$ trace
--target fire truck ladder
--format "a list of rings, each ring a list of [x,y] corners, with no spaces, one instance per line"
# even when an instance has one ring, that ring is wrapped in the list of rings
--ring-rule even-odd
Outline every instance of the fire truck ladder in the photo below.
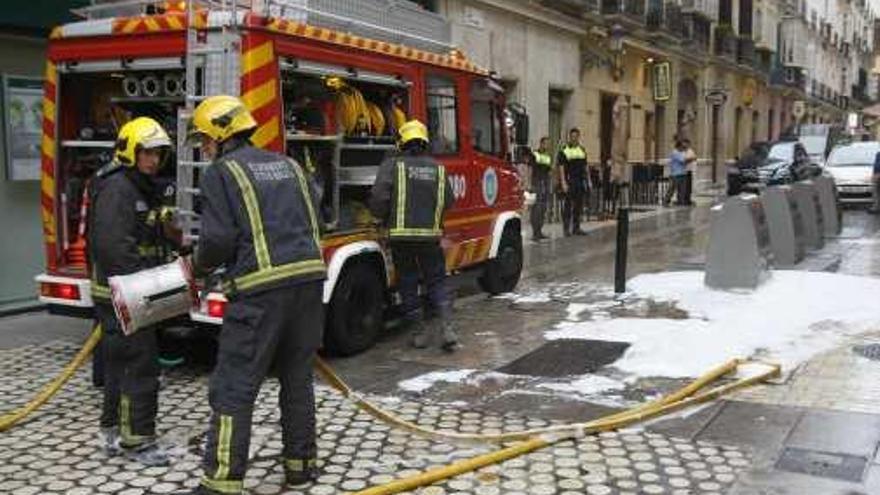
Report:
[[[196,198],[200,193],[197,183],[197,170],[206,168],[211,162],[198,159],[195,148],[196,144],[186,139],[195,106],[207,97],[222,94],[235,95],[239,94],[237,66],[240,36],[238,32],[238,15],[241,10],[249,7],[242,6],[238,0],[203,0],[198,2],[187,2],[186,52],[185,57],[185,105],[178,109],[177,122],[177,189],[178,225],[183,233],[183,245],[190,245],[197,239],[200,222],[196,207]],[[203,9],[207,11],[207,24],[202,30],[198,26],[196,17]]]

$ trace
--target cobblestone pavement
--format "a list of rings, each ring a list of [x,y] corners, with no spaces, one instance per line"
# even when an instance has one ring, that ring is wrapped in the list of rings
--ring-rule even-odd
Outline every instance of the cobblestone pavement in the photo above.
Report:
[[[87,372],[79,371],[66,388],[28,422],[0,435],[0,492],[14,495],[116,493],[128,495],[171,492],[197,484],[202,434],[210,413],[207,403],[205,374],[173,369],[163,375],[159,417],[160,433],[178,459],[171,468],[144,467],[119,458],[107,458],[99,448],[98,425],[100,391],[91,387]],[[741,449],[632,429],[567,442],[420,490],[421,494],[655,494],[724,493],[736,479],[737,472],[750,464],[748,456]],[[278,382],[271,380],[264,385],[254,415],[254,434],[251,465],[245,484],[250,494],[329,494],[355,491],[489,451],[490,445],[444,443],[417,437],[377,422],[324,385],[317,388],[319,443],[323,474],[317,483],[301,491],[283,491],[281,468],[277,460],[281,448],[277,407]],[[76,346],[70,343],[57,341],[0,351],[0,395],[4,396],[3,413],[23,404],[76,353]],[[496,416],[445,404],[372,397],[406,419],[440,430],[489,433],[547,426],[550,422],[514,412]]]

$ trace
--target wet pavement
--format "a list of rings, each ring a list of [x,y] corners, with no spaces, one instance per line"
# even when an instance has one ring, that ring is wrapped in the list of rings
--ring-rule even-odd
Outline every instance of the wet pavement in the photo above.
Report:
[[[489,298],[474,291],[470,274],[457,278],[456,320],[464,349],[450,355],[436,347],[421,351],[410,349],[406,333],[392,326],[373,349],[356,357],[332,360],[332,365],[355,389],[407,419],[442,431],[501,432],[596,418],[657,397],[682,385],[686,379],[660,376],[627,380],[613,363],[628,347],[597,341],[587,345],[548,340],[545,333],[559,324],[663,319],[685,321],[693,316],[676,303],[635,296],[618,297],[612,292],[615,228],[609,223],[591,226],[586,237],[562,238],[557,226],[550,226],[551,242],[527,243],[525,275],[515,294]],[[880,362],[870,357],[880,352],[879,328],[814,357],[789,373],[784,383],[753,388],[698,410],[644,426],[570,441],[416,491],[425,494],[609,493],[855,494],[880,493],[880,461],[876,454],[880,430]],[[88,371],[79,371],[69,385],[28,423],[0,435],[0,493],[168,493],[197,482],[201,430],[207,424],[206,371],[200,366],[188,366],[163,372],[160,419],[163,436],[181,460],[170,468],[144,468],[120,459],[108,459],[99,451],[96,434],[100,391],[91,388]],[[255,438],[246,486],[250,493],[348,493],[491,450],[491,445],[427,440],[376,422],[326,386],[318,387],[319,450],[324,473],[318,483],[301,491],[285,491],[280,482],[277,381],[265,383],[254,418]],[[86,322],[30,313],[0,320],[0,414],[23,404],[71,358],[88,329]],[[632,215],[627,275],[702,269],[709,230],[707,205]],[[847,211],[842,234],[796,269],[880,277],[880,220],[861,211]],[[626,387],[573,388],[572,377],[586,377],[595,382],[626,381]],[[548,362],[564,350],[566,360]]]

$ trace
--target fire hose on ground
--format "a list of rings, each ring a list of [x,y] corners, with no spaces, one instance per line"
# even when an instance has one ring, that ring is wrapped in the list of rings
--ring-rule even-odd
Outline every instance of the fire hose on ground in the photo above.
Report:
[[[100,325],[96,325],[91,334],[81,349],[73,359],[55,379],[47,385],[30,401],[24,406],[17,410],[7,414],[0,416],[0,432],[5,431],[15,425],[35,411],[55,395],[61,388],[73,375],[82,364],[86,361],[100,341],[102,333],[102,329]]]
[[[497,464],[565,440],[576,439],[588,435],[617,429],[711,401],[737,390],[779,377],[781,373],[780,365],[764,363],[768,369],[762,373],[699,392],[722,377],[735,371],[743,364],[754,362],[750,360],[735,359],[716,367],[672,394],[627,410],[587,422],[559,425],[523,431],[495,434],[476,434],[439,431],[420,426],[374,404],[350,388],[321,357],[316,359],[316,370],[329,385],[358,407],[378,420],[418,435],[440,440],[467,442],[515,443],[491,452],[456,462],[409,477],[360,491],[354,495],[386,495],[414,489],[491,465]],[[8,430],[52,398],[86,360],[100,341],[102,330],[97,324],[83,347],[59,375],[22,408],[0,417],[0,432]]]

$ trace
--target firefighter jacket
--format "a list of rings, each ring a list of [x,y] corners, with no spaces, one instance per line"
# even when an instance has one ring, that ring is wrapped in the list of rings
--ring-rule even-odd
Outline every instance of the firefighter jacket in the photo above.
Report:
[[[90,210],[87,229],[88,235],[89,257],[91,268],[91,291],[94,301],[110,303],[110,293],[107,280],[110,276],[126,275],[159,265],[165,261],[168,245],[162,234],[162,229],[157,220],[157,212],[162,203],[154,179],[131,168],[127,168],[113,162],[98,171],[89,184]]]
[[[567,144],[560,149],[558,156],[558,162],[561,166],[570,187],[587,187],[589,180],[586,151],[582,146],[578,145],[572,146]]]
[[[388,158],[381,164],[372,190],[369,207],[374,216],[388,226],[390,239],[400,241],[437,241],[443,234],[442,224],[444,211],[451,207],[454,197],[450,182],[447,180],[445,167],[429,156],[421,155],[402,155]]]
[[[229,297],[308,281],[323,280],[326,272],[320,245],[320,228],[317,215],[317,191],[296,162],[284,156],[243,144],[222,154],[204,173],[201,179],[202,205],[201,225],[194,266],[199,273],[209,273],[222,266],[225,270],[224,290]]]

